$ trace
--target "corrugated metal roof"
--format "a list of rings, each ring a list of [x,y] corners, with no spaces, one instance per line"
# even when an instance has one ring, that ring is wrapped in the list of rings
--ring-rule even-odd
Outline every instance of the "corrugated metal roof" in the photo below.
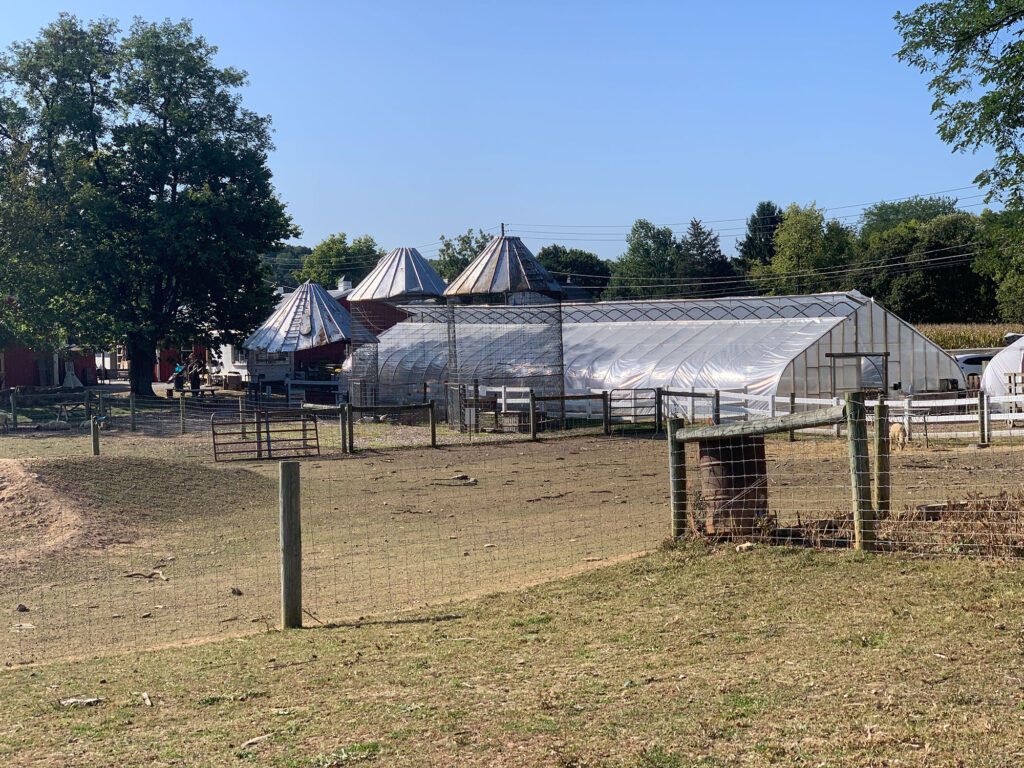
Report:
[[[494,238],[467,268],[445,289],[444,296],[461,296],[531,292],[557,297],[562,294],[561,288],[518,237],[502,235]]]
[[[348,311],[343,307],[319,284],[308,281],[283,298],[271,316],[243,343],[243,348],[271,352],[295,352],[347,340],[363,343],[375,343],[377,339],[358,323],[353,321]]]
[[[347,297],[351,301],[410,299],[430,298],[443,296],[446,288],[445,283],[416,248],[396,248],[382,258],[375,267]]]

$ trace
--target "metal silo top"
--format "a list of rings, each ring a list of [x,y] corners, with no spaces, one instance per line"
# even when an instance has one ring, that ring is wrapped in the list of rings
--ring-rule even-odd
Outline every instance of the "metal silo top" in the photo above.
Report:
[[[556,297],[562,296],[562,289],[518,237],[502,235],[494,238],[476,258],[447,288],[445,296],[461,296],[531,292]]]
[[[412,299],[434,298],[443,296],[446,288],[445,283],[422,255],[414,248],[396,248],[382,258],[374,268],[347,297],[349,301]]]
[[[272,352],[295,352],[347,340],[359,343],[376,343],[377,339],[359,323],[353,321],[348,311],[333,298],[318,284],[308,281],[285,297],[270,316],[243,344],[244,349]]]

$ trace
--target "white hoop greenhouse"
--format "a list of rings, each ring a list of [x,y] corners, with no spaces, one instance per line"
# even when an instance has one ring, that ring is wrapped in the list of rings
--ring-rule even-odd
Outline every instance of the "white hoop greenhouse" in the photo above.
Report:
[[[378,350],[380,390],[449,381],[508,385],[554,374],[552,360],[561,364],[566,394],[628,389],[740,392],[754,396],[821,397],[886,384],[891,394],[958,389],[963,379],[955,360],[911,326],[860,293],[850,292],[794,296],[687,300],[623,301],[549,305],[561,318],[561,355],[550,354],[551,325],[517,319],[523,308],[498,306],[448,307],[403,307],[409,318],[381,334]],[[453,339],[457,339],[457,372],[449,368]]]

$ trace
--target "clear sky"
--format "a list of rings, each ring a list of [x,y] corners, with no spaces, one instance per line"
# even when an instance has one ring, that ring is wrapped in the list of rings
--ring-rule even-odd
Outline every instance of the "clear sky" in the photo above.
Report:
[[[218,64],[248,70],[251,82],[242,95],[246,106],[273,117],[276,149],[270,160],[277,189],[310,247],[332,233],[371,234],[382,247],[417,246],[427,257],[436,254],[438,236],[507,224],[534,251],[553,241],[614,258],[624,250],[624,235],[638,216],[680,231],[695,216],[716,229],[728,254],[758,201],[825,205],[833,216],[854,220],[862,203],[956,189],[965,209],[980,211],[982,199],[970,183],[988,157],[953,154],[936,136],[925,77],[894,59],[899,42],[891,16],[917,4],[896,2],[550,2],[358,2],[234,0],[76,0],[72,2],[0,0],[0,45],[33,37],[63,9],[88,20],[108,15],[127,26],[136,13],[148,20],[192,18],[197,31],[220,48]]]

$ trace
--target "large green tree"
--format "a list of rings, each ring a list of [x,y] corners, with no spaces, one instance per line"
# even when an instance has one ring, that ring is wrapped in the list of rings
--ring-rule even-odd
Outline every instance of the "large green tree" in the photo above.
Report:
[[[853,259],[855,251],[854,231],[834,219],[826,221],[823,210],[813,205],[802,207],[794,203],[785,210],[782,221],[775,231],[774,240],[775,254],[767,265],[753,267],[751,274],[755,282],[763,292],[779,295],[838,290],[842,283],[841,268]]]
[[[316,246],[303,259],[303,267],[295,272],[295,277],[300,281],[310,280],[332,290],[342,276],[350,280],[356,286],[374,267],[386,253],[371,236],[366,235],[356,238],[349,244],[345,233],[331,235]]]
[[[939,137],[956,151],[976,151],[986,146],[995,152],[995,163],[976,177],[975,182],[989,189],[989,195],[1018,206],[1024,204],[1024,82],[1021,75],[1024,64],[1024,4],[1019,0],[939,0],[921,4],[911,12],[895,14],[894,20],[904,43],[897,53],[899,59],[929,76],[928,86],[933,96],[932,113],[937,117]]]
[[[729,286],[723,282],[724,278],[732,277],[735,273],[732,262],[724,254],[721,249],[719,236],[711,229],[704,226],[700,220],[692,219],[685,233],[679,239],[679,258],[681,267],[676,269],[679,277],[686,278],[685,270],[689,270],[691,276],[700,281],[709,281],[702,285],[694,284],[688,293],[694,295],[709,291],[716,293],[728,290]]]
[[[977,247],[980,252],[974,262],[974,270],[992,282],[995,295],[997,316],[1004,321],[1017,323],[1024,322],[1024,211],[1015,208],[998,211],[985,210],[979,218],[980,242]]]
[[[271,148],[269,120],[242,107],[239,90],[247,81],[243,71],[215,66],[216,48],[194,33],[190,21],[153,23],[137,20],[124,36],[109,19],[86,24],[64,13],[35,39],[13,45],[0,62],[0,208],[14,207],[0,221],[21,210],[39,210],[50,229],[35,245],[23,237],[12,247],[0,241],[0,271],[5,273],[10,307],[24,336],[53,339],[72,336],[84,343],[107,345],[124,341],[130,353],[132,391],[150,394],[157,346],[195,341],[209,345],[239,341],[272,307],[272,291],[259,255],[297,233],[273,189],[266,157]],[[45,306],[48,311],[34,316],[31,305]]]
[[[542,247],[537,254],[538,261],[561,283],[570,280],[577,285],[592,288],[603,288],[607,286],[611,275],[611,264],[593,253],[556,244]]]
[[[979,218],[967,212],[955,212],[933,218],[926,222],[914,220],[902,222],[887,230],[874,233],[862,247],[853,276],[857,287],[909,322],[974,322],[991,320],[994,312],[993,283],[974,269],[979,233]]]
[[[774,234],[783,217],[783,209],[771,201],[762,201],[757,204],[755,211],[747,220],[745,236],[737,242],[738,266],[742,272],[748,272],[756,266],[765,266],[771,261],[775,253]]]
[[[493,236],[487,234],[480,228],[475,235],[471,227],[466,233],[449,238],[444,235],[440,236],[440,245],[437,258],[430,262],[441,277],[448,283],[452,282],[493,239]]]
[[[627,250],[613,265],[609,287],[604,294],[604,298],[662,298],[674,295],[677,291],[675,287],[676,276],[680,269],[680,245],[669,227],[658,227],[644,219],[637,219],[627,237]]]

